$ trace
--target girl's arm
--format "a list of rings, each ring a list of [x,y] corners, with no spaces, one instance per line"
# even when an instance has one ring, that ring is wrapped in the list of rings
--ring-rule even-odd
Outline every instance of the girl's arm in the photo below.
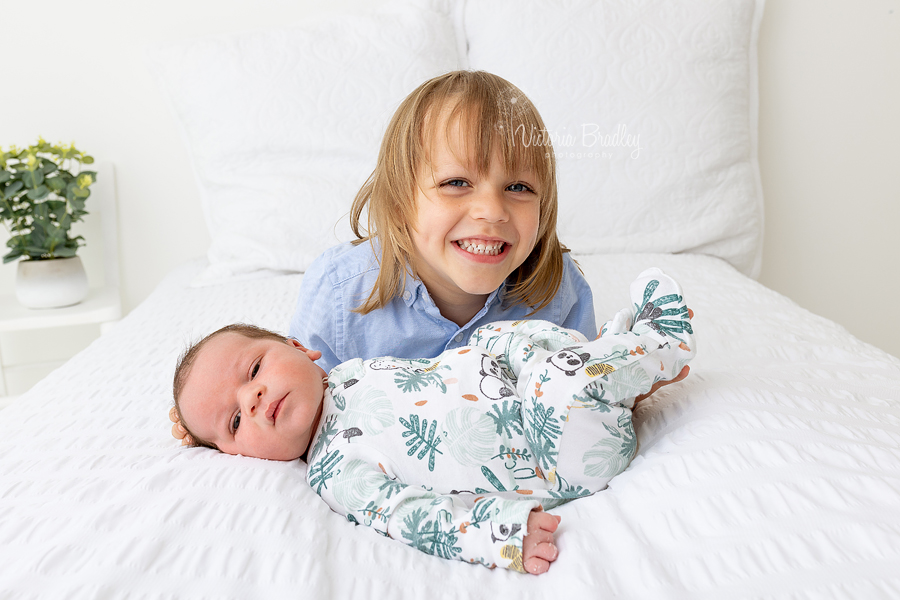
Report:
[[[564,265],[564,274],[560,290],[556,293],[560,297],[561,309],[558,317],[559,321],[555,322],[555,317],[536,315],[535,318],[548,318],[564,328],[577,330],[588,339],[593,339],[598,333],[591,287],[568,252],[563,255]]]
[[[336,323],[345,309],[340,294],[336,293],[330,274],[331,263],[327,260],[327,254],[323,254],[307,270],[302,280],[298,298],[289,328],[289,334],[306,346],[321,351],[323,356],[316,363],[327,372],[342,361],[337,356],[339,342]]]

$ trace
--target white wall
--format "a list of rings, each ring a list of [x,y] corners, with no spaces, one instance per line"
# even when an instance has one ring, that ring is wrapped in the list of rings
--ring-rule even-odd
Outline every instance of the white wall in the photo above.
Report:
[[[854,335],[900,357],[900,317],[894,308],[900,293],[900,118],[900,0],[768,0],[760,34],[760,162],[766,205],[764,260],[760,282],[784,294],[810,310],[843,324]]]
[[[167,272],[190,257],[203,255],[209,242],[188,157],[161,94],[143,62],[144,47],[153,42],[226,32],[281,26],[327,10],[337,12],[379,2],[360,0],[333,0],[327,4],[309,0],[160,0],[144,3],[113,0],[48,0],[38,3],[3,1],[3,47],[18,49],[15,61],[4,60],[4,87],[16,81],[15,92],[5,89],[0,96],[0,145],[27,145],[41,135],[49,141],[76,141],[79,148],[97,157],[112,161],[117,167],[122,274],[126,309],[132,308],[145,298]],[[0,293],[11,293],[14,267],[0,267]]]
[[[154,42],[227,32],[284,26],[323,12],[344,12],[380,3],[384,0],[263,0],[160,0],[147,3],[117,0],[45,0],[39,3],[0,0],[3,47],[7,49],[0,103],[0,146],[31,144],[41,135],[49,141],[75,141],[79,149],[115,164],[119,205],[120,259],[124,307],[127,312],[141,302],[171,269],[191,258],[205,255],[209,240],[187,154],[157,85],[143,64],[144,47]],[[99,332],[99,327],[83,326],[59,331],[17,332],[0,335],[5,362],[64,359],[87,345]],[[53,365],[9,374],[12,393],[21,393],[51,369]],[[0,295],[13,294],[16,267],[14,263],[0,266]],[[0,249],[4,248],[9,234],[0,226]]]
[[[900,254],[900,144],[900,0],[769,0],[760,38],[760,156],[767,211],[765,257],[761,280],[809,309],[840,322],[860,338],[900,356],[900,321],[890,310],[900,291],[895,263]],[[313,0],[158,0],[149,4],[115,0],[45,1],[39,4],[3,1],[3,47],[16,50],[15,60],[4,61],[4,90],[0,97],[0,146],[31,144],[39,134],[51,141],[76,141],[79,148],[117,164],[123,295],[126,311],[144,299],[166,273],[189,258],[203,255],[209,242],[187,156],[163,99],[141,60],[144,46],[155,41],[290,24],[316,12],[350,10],[384,1],[334,0],[326,7]],[[7,358],[38,352],[29,346],[67,346],[53,351],[61,354],[86,343],[94,333],[83,329],[42,338],[34,335],[1,338]],[[0,265],[0,294],[12,294],[15,267]]]

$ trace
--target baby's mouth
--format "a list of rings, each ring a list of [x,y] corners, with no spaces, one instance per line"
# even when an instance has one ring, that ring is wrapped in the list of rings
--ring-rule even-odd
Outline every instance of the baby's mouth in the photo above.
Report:
[[[479,255],[486,255],[495,256],[501,254],[507,244],[502,241],[493,241],[489,242],[482,240],[468,239],[456,240],[456,244],[463,250],[469,253]]]
[[[276,402],[270,404],[266,411],[266,417],[272,419],[273,425],[279,415],[285,396]]]

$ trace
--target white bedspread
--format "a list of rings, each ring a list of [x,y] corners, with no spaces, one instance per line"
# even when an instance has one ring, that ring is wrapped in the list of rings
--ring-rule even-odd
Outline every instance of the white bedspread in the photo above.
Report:
[[[187,284],[203,265],[193,264],[177,271],[120,324],[0,414],[0,596],[4,598],[416,598],[556,597],[561,598],[897,598],[900,588],[900,361],[857,340],[836,324],[813,315],[740,274],[719,259],[697,256],[622,255],[579,259],[593,287],[600,321],[627,302],[627,283],[646,266],[658,265],[680,281],[695,315],[699,352],[687,382],[664,389],[636,411],[639,456],[604,492],[560,507],[559,558],[547,575],[536,577],[433,558],[351,524],[332,512],[305,484],[303,463],[277,463],[179,447],[168,431],[173,363],[185,344],[221,325],[239,320],[286,329],[301,276],[286,276],[194,289]]]

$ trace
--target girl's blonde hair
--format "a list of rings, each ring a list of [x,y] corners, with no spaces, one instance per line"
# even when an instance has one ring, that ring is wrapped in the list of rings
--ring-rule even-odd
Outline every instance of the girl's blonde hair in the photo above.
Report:
[[[357,194],[351,209],[351,226],[358,243],[371,242],[380,266],[376,282],[368,299],[354,311],[364,314],[385,306],[403,291],[407,267],[415,276],[411,229],[416,220],[417,177],[426,162],[440,125],[444,124],[448,137],[457,122],[464,138],[469,159],[480,176],[488,173],[494,152],[499,151],[507,172],[532,171],[538,179],[540,202],[539,229],[535,246],[529,256],[511,275],[503,301],[529,306],[534,313],[549,304],[560,286],[563,272],[563,253],[568,251],[559,241],[556,233],[557,193],[555,156],[543,122],[537,110],[519,89],[501,77],[482,71],[455,71],[426,81],[404,100],[391,119],[381,145],[376,168]],[[361,227],[361,215],[368,209],[366,228]],[[380,257],[374,243],[376,238],[380,246]]]

